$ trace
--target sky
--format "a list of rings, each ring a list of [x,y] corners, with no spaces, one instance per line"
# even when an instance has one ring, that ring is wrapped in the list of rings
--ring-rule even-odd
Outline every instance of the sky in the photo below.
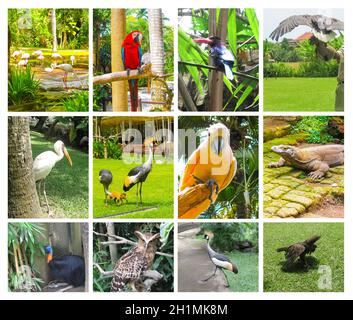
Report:
[[[263,13],[263,23],[264,39],[268,39],[271,32],[278,26],[280,22],[292,15],[309,14],[313,15],[318,14],[324,15],[333,18],[344,20],[344,9],[316,9],[302,8],[300,9],[265,9]],[[284,36],[287,38],[295,38],[311,30],[310,27],[303,26],[299,26],[289,33]]]

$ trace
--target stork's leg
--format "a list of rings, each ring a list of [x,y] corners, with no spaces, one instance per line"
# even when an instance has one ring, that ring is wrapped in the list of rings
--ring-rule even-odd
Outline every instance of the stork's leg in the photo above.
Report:
[[[140,203],[142,207],[142,182],[140,185],[139,196],[140,194]]]
[[[207,282],[205,281],[207,281],[211,278],[215,276],[218,268],[217,265],[213,274],[207,278],[201,281]]]
[[[50,209],[47,198],[45,187],[45,181],[43,178],[42,182],[43,186],[43,192],[45,199],[47,208],[47,212],[49,216],[51,216]]]
[[[138,206],[138,195],[139,183],[137,183],[136,186],[136,206]]]
[[[34,184],[36,185],[36,189],[39,201],[40,207],[42,206],[41,199],[41,191],[40,189],[41,181],[38,181]]]

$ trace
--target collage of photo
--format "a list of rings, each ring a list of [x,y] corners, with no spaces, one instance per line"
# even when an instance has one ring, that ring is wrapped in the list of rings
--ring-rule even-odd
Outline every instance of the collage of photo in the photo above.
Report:
[[[250,292],[344,292],[344,136],[345,131],[344,94],[344,9],[260,9],[248,8],[116,9],[12,8],[7,11],[8,23],[8,219],[8,292]]]

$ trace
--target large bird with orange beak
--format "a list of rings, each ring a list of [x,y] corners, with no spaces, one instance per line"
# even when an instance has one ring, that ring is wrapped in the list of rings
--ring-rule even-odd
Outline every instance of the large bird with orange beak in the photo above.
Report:
[[[124,67],[129,76],[130,70],[140,70],[141,66],[142,56],[142,47],[141,49],[142,34],[140,31],[136,30],[129,33],[124,40],[122,45],[121,54]],[[131,107],[131,111],[137,111],[138,107],[138,79],[128,80],[129,86]]]
[[[216,123],[208,128],[208,136],[192,154],[188,160],[181,179],[179,190],[179,194],[187,192],[192,188],[201,183],[207,184],[210,190],[210,194],[209,198],[205,199],[185,212],[178,218],[192,219],[197,217],[209,207],[217,198],[218,194],[230,184],[236,172],[237,163],[230,146],[230,133],[228,129],[224,124]]]
[[[212,64],[225,74],[229,80],[233,80],[234,78],[232,69],[234,65],[235,60],[234,56],[231,51],[227,49],[225,45],[221,41],[221,39],[217,36],[212,36],[208,38],[198,38],[193,40],[197,43],[202,43],[210,45],[210,56],[212,60]]]
[[[38,186],[38,194],[40,198],[40,189],[42,185],[43,193],[45,198],[48,214],[50,214],[50,210],[46,194],[45,185],[45,180],[52,170],[57,162],[61,160],[65,156],[72,167],[72,161],[64,143],[59,139],[54,145],[54,151],[56,152],[50,151],[46,151],[40,154],[34,159],[33,166],[33,171],[36,183]]]

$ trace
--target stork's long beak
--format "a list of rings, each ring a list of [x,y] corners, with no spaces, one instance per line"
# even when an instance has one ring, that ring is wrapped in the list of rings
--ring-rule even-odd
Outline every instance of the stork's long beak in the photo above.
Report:
[[[208,38],[203,38],[202,37],[194,39],[194,42],[198,43],[202,43],[210,45],[214,42],[212,40]]]
[[[70,165],[71,167],[72,165],[72,161],[70,156],[65,146],[63,149],[64,154],[68,161]]]

